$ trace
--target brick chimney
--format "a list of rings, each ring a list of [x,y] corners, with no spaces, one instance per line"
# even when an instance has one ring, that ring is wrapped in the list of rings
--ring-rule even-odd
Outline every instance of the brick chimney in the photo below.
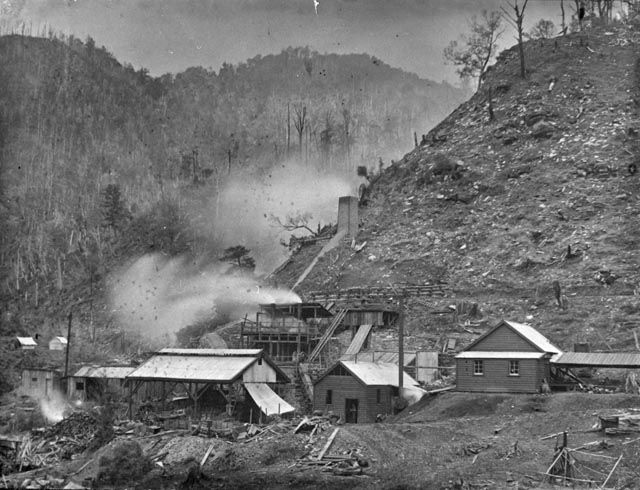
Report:
[[[338,219],[338,233],[344,231],[347,238],[356,238],[358,231],[358,198],[355,196],[344,196],[339,198]]]

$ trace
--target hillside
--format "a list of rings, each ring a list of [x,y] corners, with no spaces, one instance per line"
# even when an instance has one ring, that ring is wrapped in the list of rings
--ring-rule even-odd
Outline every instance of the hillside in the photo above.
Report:
[[[224,248],[241,244],[250,248],[259,269],[268,270],[284,251],[270,221],[306,211],[298,207],[302,197],[292,197],[292,191],[309,198],[308,189],[288,183],[297,175],[304,175],[312,188],[320,186],[308,176],[323,175],[323,185],[337,189],[354,183],[356,165],[368,165],[410,146],[414,134],[434,126],[464,98],[461,91],[443,83],[436,83],[393,68],[367,55],[321,55],[306,48],[290,48],[277,55],[259,56],[237,66],[225,64],[218,72],[199,67],[155,78],[115,59],[105,48],[96,47],[94,40],[52,35],[48,38],[9,35],[0,37],[0,269],[0,334],[64,334],[67,314],[72,310],[83,342],[90,338],[96,349],[104,353],[124,326],[114,315],[108,300],[114,272],[148,253],[171,259],[196,261],[202,269],[216,264]],[[247,192],[257,197],[252,216],[239,213],[248,205]]]
[[[362,208],[358,243],[367,243],[360,253],[345,244],[324,257],[299,288],[300,292],[404,283],[420,284],[444,281],[451,287],[451,294],[443,300],[424,298],[408,300],[409,348],[441,346],[442,337],[458,337],[466,344],[474,335],[429,312],[457,302],[478,302],[485,323],[504,317],[529,322],[566,349],[576,341],[589,342],[596,349],[635,349],[632,330],[640,325],[640,305],[636,297],[640,276],[638,248],[640,231],[637,212],[639,183],[632,164],[638,161],[639,104],[638,33],[633,28],[609,26],[550,40],[531,41],[525,44],[528,78],[520,79],[517,46],[502,53],[488,74],[483,88],[429,133],[426,141],[381,174],[371,189],[368,205]],[[566,298],[566,310],[557,306],[552,282],[558,281]],[[294,259],[281,276],[295,277],[303,265]],[[488,118],[489,86],[495,119]]]

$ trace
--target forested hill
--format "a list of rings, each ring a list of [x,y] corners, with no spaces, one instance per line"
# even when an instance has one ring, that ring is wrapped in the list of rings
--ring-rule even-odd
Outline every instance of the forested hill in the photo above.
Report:
[[[306,48],[290,48],[277,55],[259,56],[237,66],[225,65],[217,72],[200,68],[158,78],[123,64],[89,38],[86,43],[74,38],[39,38],[12,35],[0,37],[0,161],[2,165],[0,196],[0,291],[1,299],[0,334],[30,333],[47,319],[61,319],[71,306],[102,305],[105,274],[128,259],[148,251],[163,252],[169,256],[185,252],[201,253],[215,242],[190,227],[189,205],[197,195],[214,196],[231,174],[250,169],[267,170],[288,159],[303,161],[309,166],[352,174],[357,165],[369,165],[413,146],[413,133],[423,134],[462,101],[462,92],[448,85],[420,79],[366,55],[321,55]]]

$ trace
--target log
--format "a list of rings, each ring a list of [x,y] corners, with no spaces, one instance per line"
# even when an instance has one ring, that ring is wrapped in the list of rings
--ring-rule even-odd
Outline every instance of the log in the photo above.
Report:
[[[339,428],[336,428],[327,441],[327,442],[318,456],[317,461],[322,460],[322,459],[327,451],[329,449],[339,430]]]

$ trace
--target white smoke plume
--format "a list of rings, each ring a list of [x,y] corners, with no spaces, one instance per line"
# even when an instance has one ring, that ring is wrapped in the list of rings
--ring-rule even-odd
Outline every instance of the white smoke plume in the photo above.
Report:
[[[65,413],[69,407],[63,394],[55,390],[49,397],[39,399],[39,407],[42,414],[48,423],[56,423],[62,421]]]
[[[258,303],[298,303],[300,299],[294,292],[260,286],[256,279],[247,275],[227,274],[228,265],[216,264],[206,266],[185,257],[171,258],[156,254],[144,256],[120,273],[114,280],[111,290],[111,306],[121,325],[127,330],[150,340],[174,334],[182,328],[207,318],[213,318],[217,310],[221,308],[239,317],[256,310]]]

